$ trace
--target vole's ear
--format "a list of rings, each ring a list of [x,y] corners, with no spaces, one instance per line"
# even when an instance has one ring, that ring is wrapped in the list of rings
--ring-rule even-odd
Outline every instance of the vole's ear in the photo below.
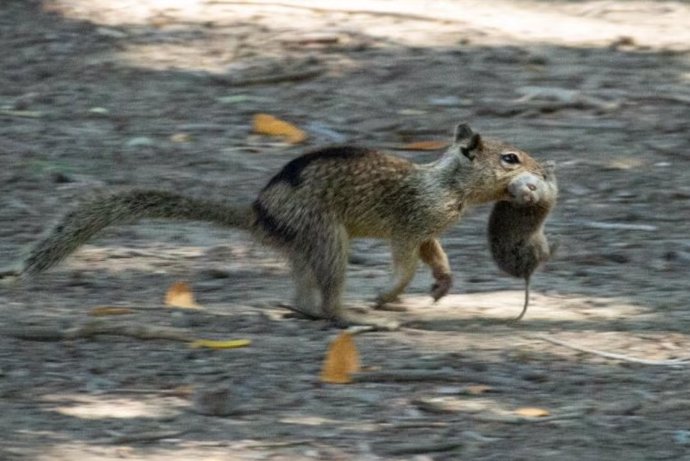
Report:
[[[545,174],[545,178],[546,180],[550,180],[555,182],[555,169],[556,165],[555,161],[549,160],[551,161],[547,161],[543,162],[543,166]]]
[[[477,133],[475,133],[467,123],[461,123],[456,126],[454,137],[454,144],[459,144],[461,153],[471,160],[475,160],[476,154],[474,151],[478,149],[481,145],[481,136]]]

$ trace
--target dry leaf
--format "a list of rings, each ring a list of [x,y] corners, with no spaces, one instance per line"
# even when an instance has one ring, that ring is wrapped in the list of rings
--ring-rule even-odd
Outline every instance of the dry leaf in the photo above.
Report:
[[[480,385],[468,385],[465,389],[468,394],[473,395],[480,395],[494,390],[491,386],[479,384]]]
[[[330,344],[323,366],[320,378],[322,382],[336,384],[344,384],[352,382],[351,374],[355,373],[360,371],[359,356],[358,352],[351,334],[343,332]]]
[[[169,288],[165,297],[165,305],[172,307],[196,309],[202,308],[195,302],[193,294],[189,285],[185,282],[174,282]]]
[[[193,385],[181,385],[169,390],[169,395],[174,396],[180,398],[189,398],[194,394],[195,388]]]
[[[292,124],[268,114],[260,114],[255,115],[253,119],[253,131],[259,134],[284,137],[289,143],[296,144],[303,142],[307,137],[306,133]]]
[[[190,346],[194,348],[226,349],[245,347],[250,345],[251,341],[246,339],[232,340],[215,340],[199,339],[191,342]]]
[[[171,135],[169,139],[173,142],[176,143],[187,143],[191,141],[191,136],[189,133],[179,132],[181,133],[176,133]]]
[[[398,148],[401,150],[431,151],[444,149],[448,147],[448,143],[445,141],[441,141],[430,140],[426,141],[421,141],[411,142],[403,145]]]
[[[520,416],[533,418],[544,417],[551,415],[548,410],[536,407],[522,407],[515,410],[515,413]]]
[[[108,316],[123,315],[130,314],[134,312],[132,309],[120,307],[103,306],[99,306],[91,309],[88,313],[89,316],[93,316],[97,317],[102,316]]]

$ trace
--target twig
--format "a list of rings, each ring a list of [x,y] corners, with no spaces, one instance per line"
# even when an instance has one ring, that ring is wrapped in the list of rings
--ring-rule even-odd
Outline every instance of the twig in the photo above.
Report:
[[[572,344],[544,335],[533,335],[534,338],[549,342],[558,345],[578,351],[616,360],[647,365],[658,366],[685,366],[690,365],[690,358],[675,359],[667,360],[649,360],[632,357],[621,354],[614,353],[592,349]]]
[[[407,369],[409,370],[376,371],[362,372],[351,375],[354,382],[398,382],[402,383],[407,382],[445,381],[456,382],[465,380],[463,374],[456,372],[450,372],[440,371]]]
[[[314,443],[312,440],[306,439],[297,439],[299,440],[286,441],[278,442],[280,441],[270,442],[259,442],[259,441],[242,445],[242,448],[254,449],[277,448],[294,447],[292,446],[310,445]]]
[[[233,86],[243,86],[262,85],[286,82],[293,82],[300,81],[316,77],[324,72],[324,68],[313,68],[311,69],[301,70],[279,74],[269,75],[264,75],[253,77],[239,78],[235,79],[230,77],[218,76],[213,76],[213,81]]]
[[[553,128],[576,129],[599,130],[624,129],[626,125],[622,122],[614,121],[598,121],[594,122],[578,121],[545,120],[544,120],[530,120],[525,123],[532,126]]]
[[[416,443],[402,444],[397,446],[387,447],[382,450],[386,455],[395,456],[400,456],[420,454],[446,452],[456,450],[462,446],[461,442],[447,441],[441,441],[439,442]]]
[[[43,113],[38,111],[18,110],[4,109],[0,109],[0,115],[25,118],[39,118],[43,116]]]
[[[658,228],[657,226],[645,224],[612,223],[595,221],[580,221],[580,224],[590,228],[606,230],[621,230],[640,231],[644,231],[655,232]]]
[[[6,329],[3,333],[20,339],[38,341],[57,341],[84,338],[89,338],[99,335],[110,335],[131,337],[145,340],[162,339],[186,342],[191,341],[195,338],[183,329],[126,323],[107,323],[101,320],[94,320],[78,326],[65,329],[54,327],[23,327]]]
[[[352,375],[353,382],[375,382],[379,383],[386,382],[404,383],[425,382],[444,382],[463,383],[484,384],[495,387],[494,391],[500,392],[500,388],[507,388],[514,389],[518,387],[522,389],[531,389],[534,387],[531,383],[525,382],[515,378],[499,376],[491,376],[487,374],[474,372],[469,370],[455,371],[432,370],[426,369],[401,369],[403,370],[374,371],[360,372]]]
[[[357,15],[366,15],[382,17],[387,17],[412,20],[432,22],[451,23],[456,22],[451,19],[445,18],[439,18],[427,15],[387,10],[382,11],[337,7],[318,7],[307,5],[303,5],[281,1],[223,0],[207,0],[207,4],[230,4],[241,5],[262,6],[297,9],[311,11],[321,13],[339,13]]]
[[[126,444],[158,441],[158,440],[178,437],[189,431],[185,430],[180,431],[152,431],[129,434],[118,436],[110,440],[110,443],[115,444]]]

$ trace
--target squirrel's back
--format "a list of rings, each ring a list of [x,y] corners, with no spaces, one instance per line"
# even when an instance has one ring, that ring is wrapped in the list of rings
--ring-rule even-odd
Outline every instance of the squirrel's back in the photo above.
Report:
[[[455,219],[444,204],[444,198],[424,185],[423,168],[405,159],[383,152],[365,148],[344,146],[323,149],[298,157],[287,164],[265,186],[253,204],[259,229],[269,234],[282,234],[283,239],[298,233],[298,229],[307,226],[320,226],[325,216],[342,224],[350,237],[367,237],[388,238],[395,232],[406,233],[417,237],[425,232],[437,232],[441,229],[430,229],[431,223],[438,223],[438,227],[445,225],[445,221],[451,222]]]

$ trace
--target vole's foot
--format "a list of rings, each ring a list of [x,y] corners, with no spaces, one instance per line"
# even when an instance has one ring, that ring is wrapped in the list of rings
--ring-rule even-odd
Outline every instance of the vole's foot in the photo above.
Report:
[[[436,302],[447,294],[452,286],[452,278],[451,274],[443,274],[438,276],[437,276],[435,281],[431,288],[430,293],[435,303]]]

